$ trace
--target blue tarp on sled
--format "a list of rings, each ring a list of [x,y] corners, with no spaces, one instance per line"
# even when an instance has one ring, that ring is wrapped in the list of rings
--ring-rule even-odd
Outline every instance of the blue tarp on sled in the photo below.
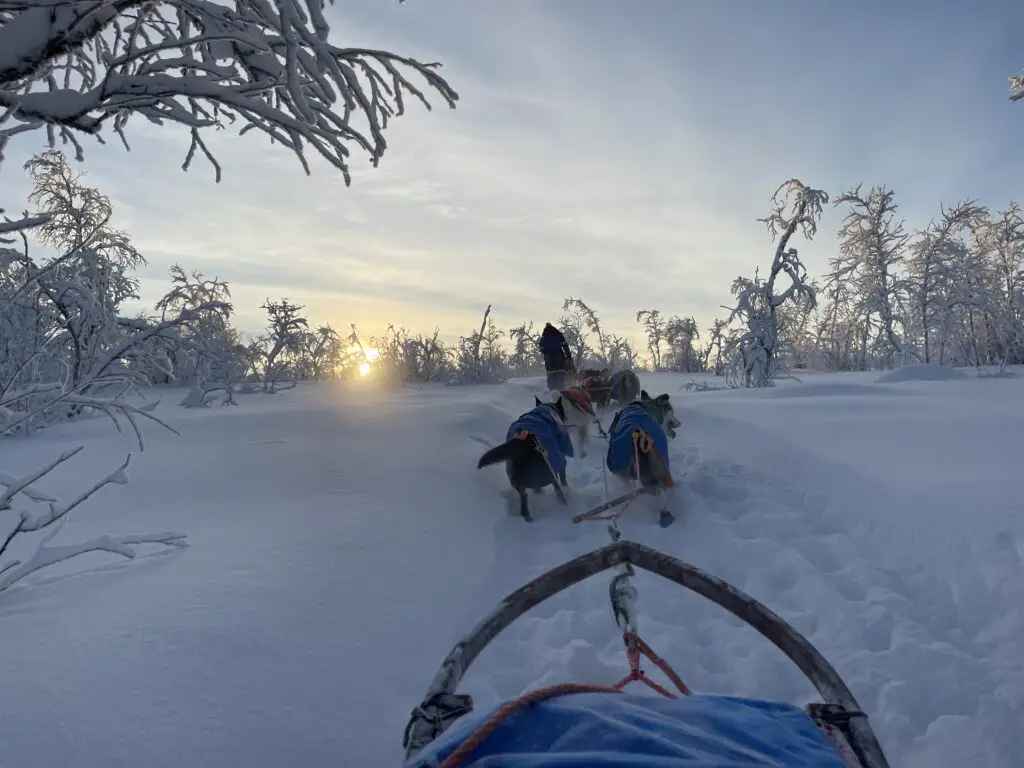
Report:
[[[844,763],[819,729],[802,710],[791,705],[739,698],[697,695],[671,699],[647,695],[598,693],[563,695],[525,708],[504,720],[462,764],[462,768],[704,768],[844,768]],[[492,713],[465,716],[408,763],[406,768],[428,768],[438,765]]]

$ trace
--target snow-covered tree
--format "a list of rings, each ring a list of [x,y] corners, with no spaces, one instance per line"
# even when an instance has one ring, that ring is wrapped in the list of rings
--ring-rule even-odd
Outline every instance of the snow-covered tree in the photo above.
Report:
[[[727,322],[739,321],[739,326],[730,334],[725,351],[727,359],[726,374],[732,386],[757,387],[770,386],[783,367],[781,356],[785,341],[780,332],[779,308],[798,297],[814,304],[815,296],[796,248],[787,246],[798,229],[809,241],[816,234],[818,221],[828,197],[826,192],[808,187],[796,179],[790,179],[779,186],[771,199],[775,207],[769,216],[758,220],[765,223],[770,235],[777,243],[768,277],[763,281],[756,271],[754,279],[738,277],[733,284],[733,294],[737,299]],[[788,286],[780,285],[780,279],[788,279]]]
[[[349,367],[349,359],[353,354],[342,337],[329,324],[318,326],[315,331],[304,333],[301,346],[300,365],[304,377],[320,380],[340,377],[342,371]]]
[[[664,338],[668,349],[663,360],[665,369],[680,372],[695,372],[703,369],[696,345],[700,335],[696,321],[692,316],[683,318],[674,316],[665,322],[664,329]]]
[[[563,315],[559,318],[558,326],[565,338],[576,364],[581,369],[592,363],[601,364],[603,357],[600,347],[601,343],[600,336],[598,340],[598,348],[594,348],[590,341],[590,335],[594,330],[595,325],[600,330],[600,324],[595,314],[582,300],[570,297],[563,301]]]
[[[218,2],[203,0],[0,0],[0,162],[5,144],[14,136],[44,129],[52,148],[58,140],[74,147],[81,160],[81,137],[114,134],[128,147],[127,128],[136,115],[158,124],[174,123],[186,127],[192,139],[183,166],[186,170],[198,152],[211,163],[219,181],[221,168],[203,137],[232,123],[243,133],[256,130],[293,151],[308,174],[307,150],[312,150],[340,170],[350,184],[349,163],[353,145],[364,151],[375,166],[387,148],[384,131],[390,118],[402,114],[409,96],[431,108],[425,92],[432,91],[453,109],[459,96],[437,72],[439,66],[380,50],[338,46],[329,40],[331,29],[324,0],[238,0]]]
[[[530,321],[511,328],[507,334],[513,346],[509,354],[509,364],[511,371],[511,375],[522,377],[541,372],[543,370],[541,357],[538,346],[539,333],[534,330],[534,323]]]
[[[281,389],[294,387],[297,379],[293,356],[301,352],[308,328],[308,319],[301,314],[304,306],[295,304],[284,298],[279,301],[273,301],[268,298],[260,307],[266,311],[268,322],[266,331],[255,339],[250,346],[251,353],[258,362],[257,371],[265,393],[274,393]],[[288,386],[282,388],[282,382],[288,381]]]
[[[925,363],[931,363],[936,356],[941,363],[950,329],[950,313],[955,305],[955,278],[953,266],[963,261],[971,235],[988,214],[972,200],[964,200],[950,208],[942,206],[938,220],[931,221],[910,246],[910,256],[906,262],[912,321],[910,325],[915,329],[922,349],[921,358]],[[939,355],[935,354],[936,339],[938,339]]]
[[[1024,216],[1018,203],[1012,202],[996,216],[986,215],[976,230],[975,246],[985,256],[988,263],[988,289],[985,307],[988,316],[992,345],[991,354],[1001,368],[1010,363],[1024,363]]]
[[[853,284],[857,302],[855,310],[868,328],[877,326],[878,333],[874,340],[876,356],[889,368],[895,361],[904,362],[916,352],[905,344],[901,334],[909,290],[901,272],[910,236],[906,233],[904,220],[897,217],[893,191],[884,187],[873,187],[865,198],[859,185],[834,200],[835,205],[849,204],[850,208],[839,230],[839,255],[831,261],[831,279]]]
[[[666,337],[666,320],[658,309],[651,310],[639,310],[636,315],[636,321],[642,324],[645,332],[647,348],[650,354],[652,370],[657,371],[663,369],[661,349]]]
[[[111,414],[122,406],[121,396],[151,381],[154,370],[169,375],[173,364],[169,354],[184,328],[224,309],[222,302],[207,302],[154,321],[121,316],[121,303],[137,297],[137,281],[132,271],[144,260],[125,233],[112,227],[113,210],[108,197],[83,182],[81,174],[73,172],[62,154],[52,150],[33,157],[26,165],[34,184],[29,200],[39,206],[39,224],[33,233],[53,254],[34,258],[25,230],[17,233],[21,248],[11,248],[17,242],[7,237],[2,254],[0,288],[0,337],[6,354],[0,361],[0,434],[35,429],[91,408]]]
[[[728,329],[728,321],[720,319],[715,319],[709,332],[708,341],[701,354],[703,370],[712,370],[715,376],[724,376],[726,359],[724,352],[724,346]]]
[[[223,393],[222,404],[233,405],[236,384],[244,380],[249,364],[246,347],[239,333],[231,324],[232,309],[229,284],[216,278],[208,279],[199,271],[188,273],[176,263],[170,270],[172,287],[154,306],[159,315],[153,322],[165,321],[167,317],[191,311],[196,319],[181,327],[176,337],[163,342],[172,361],[172,373],[162,376],[157,370],[149,375],[153,383],[174,383],[193,387],[181,405],[192,407],[205,407],[216,393]],[[196,312],[196,307],[218,306],[219,312]]]

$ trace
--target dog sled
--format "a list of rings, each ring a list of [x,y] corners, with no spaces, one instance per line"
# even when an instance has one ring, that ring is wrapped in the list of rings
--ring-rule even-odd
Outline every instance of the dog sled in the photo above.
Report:
[[[669,768],[784,766],[788,768],[888,768],[888,763],[865,715],[839,674],[809,642],[781,618],[744,592],[686,563],[645,546],[621,539],[614,523],[609,526],[612,543],[555,568],[511,593],[451,650],[410,719],[403,736],[407,768],[465,768],[501,765],[519,768],[636,768],[650,766]],[[692,693],[677,673],[640,638],[635,614],[636,588],[630,583],[636,568],[654,573],[715,602],[758,631],[793,661],[819,692],[822,701],[802,709],[785,703]],[[572,681],[531,691],[484,714],[474,714],[471,696],[456,693],[461,679],[482,650],[517,618],[547,599],[592,575],[617,568],[609,589],[613,617],[622,633],[629,673],[614,685]],[[663,674],[667,683],[659,683],[642,668],[644,658]],[[623,690],[635,681],[661,695],[640,695]]]
[[[607,408],[610,404],[612,395],[611,372],[607,369],[585,369],[580,371],[577,378],[579,386],[587,392],[595,406],[599,408]]]

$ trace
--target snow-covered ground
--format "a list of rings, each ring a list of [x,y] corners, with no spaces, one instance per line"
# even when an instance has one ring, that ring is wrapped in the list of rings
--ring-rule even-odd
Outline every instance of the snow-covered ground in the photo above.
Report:
[[[603,523],[572,525],[551,494],[533,501],[537,522],[529,526],[508,510],[502,469],[475,470],[476,459],[543,388],[539,379],[498,386],[377,392],[364,385],[309,385],[276,396],[245,396],[238,407],[195,411],[176,407],[183,393],[170,391],[158,410],[183,436],[147,426],[147,450],[133,457],[130,486],[107,488],[76,513],[57,540],[166,529],[188,533],[191,547],[123,562],[92,554],[35,575],[0,596],[0,763],[11,768],[366,766],[400,765],[400,731],[450,646],[504,594],[558,563],[608,542]],[[682,392],[690,377],[661,374],[643,380],[650,393],[671,392],[684,427],[671,451],[679,485],[676,525],[663,531],[639,502],[622,516],[623,534],[683,558],[750,592],[803,631],[840,671],[869,714],[894,767],[1019,766],[1024,742],[1024,507],[1020,491],[1024,378],[879,381],[876,374],[814,375],[764,391]],[[463,687],[483,706],[552,681],[610,682],[623,675],[625,662],[607,600],[607,577],[599,576],[538,607],[511,627],[475,663]],[[665,582],[639,576],[640,633],[696,690],[805,702],[811,689],[777,650],[716,607]],[[72,493],[118,465],[133,445],[99,419],[0,444],[0,468],[21,474],[79,443],[88,449],[41,484],[50,493]],[[580,509],[604,499],[597,443],[588,457],[569,468]]]

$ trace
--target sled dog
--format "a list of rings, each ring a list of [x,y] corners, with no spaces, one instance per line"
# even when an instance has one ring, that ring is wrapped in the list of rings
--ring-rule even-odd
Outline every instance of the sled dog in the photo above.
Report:
[[[552,484],[561,503],[568,504],[566,478],[567,457],[573,457],[574,451],[566,424],[566,408],[562,396],[552,403],[544,403],[535,396],[535,407],[517,418],[508,428],[505,442],[485,452],[478,461],[478,469],[504,461],[509,482],[520,498],[520,513],[526,521],[532,521],[527,498],[527,490],[538,491]]]
[[[580,371],[579,376],[579,385],[587,391],[595,408],[606,408],[609,404],[611,390],[609,382],[610,369],[595,369],[591,368]]]
[[[576,432],[581,459],[586,457],[586,446],[589,436],[589,424],[596,419],[596,413],[589,393],[581,385],[558,390],[554,390],[549,394],[553,402],[561,401],[566,417],[566,425]]]
[[[639,378],[633,370],[625,369],[612,374],[609,380],[610,399],[620,404],[630,403],[638,399],[642,390]]]
[[[674,485],[668,457],[668,440],[674,439],[681,424],[675,415],[668,393],[651,398],[645,390],[641,390],[639,399],[628,404],[617,413],[610,427],[606,463],[608,470],[626,482],[639,482],[641,487],[651,489],[659,512],[661,527],[667,527],[675,520],[665,505],[663,497],[664,489]]]

